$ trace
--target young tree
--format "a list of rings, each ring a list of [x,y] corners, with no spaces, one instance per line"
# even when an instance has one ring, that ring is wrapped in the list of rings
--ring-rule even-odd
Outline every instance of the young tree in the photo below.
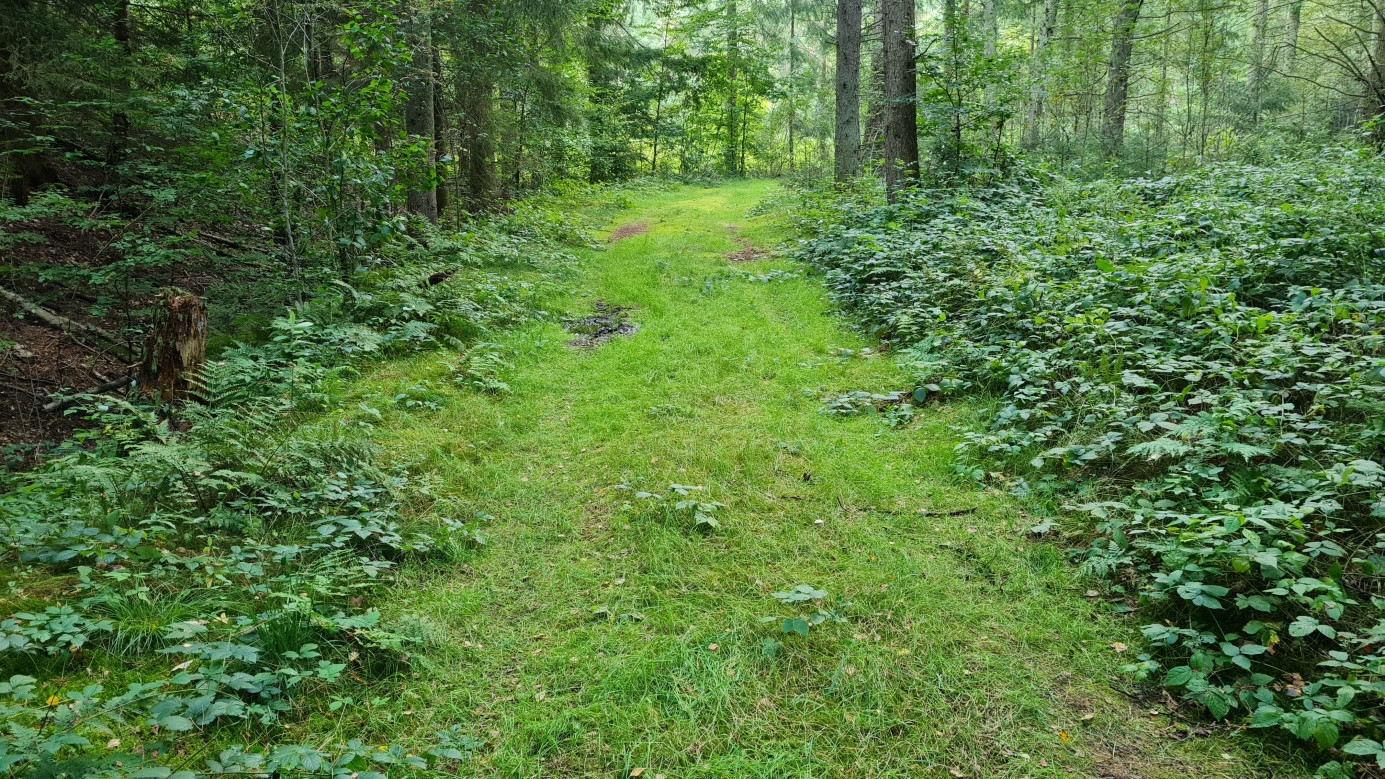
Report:
[[[834,175],[839,183],[859,176],[862,171],[861,126],[861,87],[860,83],[862,28],[862,0],[838,0],[836,10],[835,141]]]

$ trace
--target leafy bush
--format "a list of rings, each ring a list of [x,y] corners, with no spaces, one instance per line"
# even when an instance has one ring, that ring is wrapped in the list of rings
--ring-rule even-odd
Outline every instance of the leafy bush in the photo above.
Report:
[[[824,273],[834,296],[894,345],[925,395],[972,390],[996,398],[987,428],[969,433],[961,446],[962,470],[977,479],[999,479],[1017,493],[1091,517],[1094,539],[1079,556],[1087,571],[1112,576],[1117,593],[1133,587],[1147,618],[1148,652],[1128,669],[1140,677],[1155,677],[1217,718],[1233,717],[1255,728],[1282,728],[1327,750],[1356,734],[1346,753],[1362,755],[1385,734],[1385,629],[1379,585],[1385,562],[1385,227],[1385,162],[1341,150],[1310,161],[1259,167],[1225,165],[1181,176],[1077,185],[1029,178],[982,190],[920,190],[896,207],[861,208],[863,195],[805,197],[794,204],[795,217],[813,235],[798,255]]]

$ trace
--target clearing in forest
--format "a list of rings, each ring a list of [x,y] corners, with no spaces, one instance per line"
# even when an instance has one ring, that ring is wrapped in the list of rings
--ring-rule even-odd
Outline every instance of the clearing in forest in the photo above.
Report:
[[[1018,503],[954,480],[952,448],[976,412],[963,402],[925,406],[913,419],[824,413],[830,398],[855,391],[885,392],[905,386],[891,359],[833,315],[819,283],[783,261],[757,263],[753,273],[725,259],[741,245],[773,246],[775,226],[745,216],[771,185],[742,183],[653,194],[611,224],[645,223],[649,231],[584,253],[565,313],[568,322],[615,309],[639,326],[588,349],[572,349],[561,318],[508,335],[510,393],[495,397],[452,387],[438,410],[390,411],[376,433],[386,448],[437,473],[440,494],[490,516],[487,546],[457,569],[407,568],[386,612],[431,627],[426,657],[389,716],[367,706],[342,708],[336,734],[428,733],[460,723],[476,748],[463,776],[613,777],[1231,777],[1267,775],[1264,742],[1192,731],[1152,702],[1127,698],[1116,670],[1139,637],[1134,624],[1107,615],[1055,546],[1025,540],[1028,520]],[[450,388],[445,356],[435,354],[380,366],[356,392],[391,394],[426,380]],[[781,633],[782,619],[831,613],[842,620],[793,622]],[[780,602],[803,584],[821,601]]]

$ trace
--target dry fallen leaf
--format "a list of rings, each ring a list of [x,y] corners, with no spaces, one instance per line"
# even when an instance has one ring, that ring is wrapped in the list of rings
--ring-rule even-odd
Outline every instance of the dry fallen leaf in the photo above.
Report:
[[[1083,721],[1090,721],[1094,719],[1094,713],[1089,713],[1082,716],[1081,719]]]
[[[634,779],[634,778],[642,776],[645,770],[643,767],[639,767],[631,769],[631,770],[628,776]]]
[[[954,777],[958,777],[959,778],[967,776],[963,772],[958,769],[954,768],[949,770],[949,774]]]
[[[1121,642],[1115,642],[1109,645],[1115,652],[1119,653],[1123,653],[1128,650],[1128,646]]]

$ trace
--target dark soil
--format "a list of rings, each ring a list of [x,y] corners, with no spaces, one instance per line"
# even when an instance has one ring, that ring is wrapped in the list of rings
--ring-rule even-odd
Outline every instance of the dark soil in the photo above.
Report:
[[[81,415],[42,411],[55,393],[70,394],[83,392],[129,374],[142,344],[148,306],[159,287],[174,286],[215,299],[225,283],[217,266],[226,263],[227,253],[205,239],[198,244],[204,253],[174,267],[138,268],[131,274],[114,266],[125,258],[113,247],[120,235],[108,229],[84,229],[52,218],[4,224],[3,231],[34,235],[42,241],[16,242],[5,248],[0,269],[0,286],[61,316],[117,334],[127,342],[113,345],[96,336],[61,333],[9,301],[0,298],[0,467],[21,465],[41,457],[49,446],[66,439],[87,424]],[[93,276],[109,276],[109,283],[91,284]]]
[[[614,337],[632,335],[639,331],[639,324],[629,321],[627,314],[631,309],[615,307],[603,302],[598,302],[593,305],[594,314],[583,319],[567,320],[564,328],[575,336],[569,341],[573,347],[579,349],[593,349],[610,342]]]
[[[625,224],[619,227],[611,233],[608,239],[610,243],[616,243],[623,240],[646,234],[649,230],[649,225],[647,222],[639,221]]]

